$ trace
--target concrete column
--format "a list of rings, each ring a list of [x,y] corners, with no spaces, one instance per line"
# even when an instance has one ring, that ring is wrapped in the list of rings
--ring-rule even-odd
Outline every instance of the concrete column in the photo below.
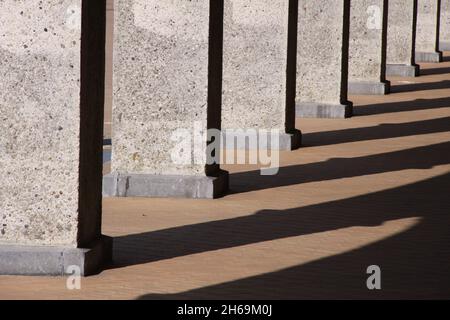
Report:
[[[416,35],[416,62],[442,62],[442,52],[438,50],[440,23],[440,0],[418,0],[417,34]]]
[[[440,41],[439,50],[444,51],[450,51],[450,0],[441,0],[441,8],[440,29]]]
[[[417,14],[417,0],[389,0],[389,9],[387,51],[387,64],[386,75],[393,76],[414,77],[419,75],[420,71],[420,67],[415,62],[415,45]]]
[[[300,117],[343,118],[352,116],[352,103],[347,100],[349,24],[350,0],[323,0],[317,1],[299,0],[297,71],[296,114]]]
[[[301,142],[301,132],[295,129],[295,68],[297,5],[297,1],[283,0],[225,0],[224,54],[223,87],[223,120],[222,127],[225,133],[230,130],[229,138],[234,138],[238,128],[242,134],[246,134],[248,129],[280,130],[279,148],[283,150],[290,150],[298,148]],[[294,58],[288,56],[288,47],[290,41],[293,46],[290,50],[294,52]],[[292,26],[294,30],[289,34],[289,18],[293,21]],[[244,145],[239,147],[249,147]]]
[[[107,0],[106,5],[106,54],[105,71],[106,75],[105,82],[105,113],[104,117],[105,121],[104,126],[104,141],[106,145],[110,145],[111,137],[111,123],[112,101],[113,96],[112,92],[113,68],[113,43],[114,11],[114,0]]]
[[[105,1],[71,0],[1,0],[0,5],[0,89],[0,175],[2,179],[0,186],[0,274],[51,275],[61,275],[68,271],[87,275],[96,271],[104,261],[111,258],[111,240],[101,236],[102,135],[104,91]]]
[[[112,149],[112,172],[104,178],[103,192],[105,196],[110,196],[214,198],[225,192],[228,187],[228,174],[219,169],[219,165],[209,156],[207,129],[220,129],[221,120],[223,10],[223,1],[218,0],[174,1],[146,0],[117,0],[115,4],[114,87]]]
[[[390,85],[386,78],[387,23],[388,13],[388,0],[351,0],[350,29],[349,62],[349,94],[376,95],[381,95],[389,93],[390,89]]]

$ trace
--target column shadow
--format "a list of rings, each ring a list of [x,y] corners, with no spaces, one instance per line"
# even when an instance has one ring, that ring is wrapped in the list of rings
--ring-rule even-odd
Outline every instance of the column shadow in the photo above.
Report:
[[[418,121],[403,123],[397,123],[381,124],[370,127],[359,128],[309,133],[303,133],[303,147],[314,146],[320,146],[362,141],[393,138],[398,137],[402,137],[450,131],[450,117],[449,117]]]
[[[446,74],[450,73],[450,68],[430,68],[428,69],[421,69],[420,71],[420,75],[422,76],[435,75]],[[449,58],[450,58],[450,57],[446,57]]]
[[[413,187],[414,192],[410,192],[411,186],[351,199],[280,211],[264,210],[248,216],[177,227],[167,229],[123,236],[114,238],[114,263],[110,268],[119,268],[199,253],[290,237],[338,229],[353,226],[372,226],[379,225],[385,221],[419,215],[421,209],[433,207],[443,199],[434,199],[434,192],[439,195],[445,190],[447,202],[450,189],[445,185],[446,189],[437,190],[424,188],[415,194],[417,187]],[[375,156],[350,159],[337,159],[316,164],[301,166],[293,166],[283,170],[281,175],[266,179],[254,173],[238,175],[232,187],[241,191],[257,190],[312,181],[322,181],[332,179],[415,168],[424,169],[450,162],[450,142],[431,146]],[[244,180],[241,186],[235,184]]]
[[[354,108],[354,112],[356,116],[365,116],[389,113],[404,112],[408,111],[427,110],[442,108],[446,107],[450,107],[450,97],[444,97],[446,98],[426,99],[418,99],[411,101],[406,101],[376,104],[356,106]]]
[[[450,80],[442,80],[444,81],[434,82],[415,83],[411,84],[393,85],[391,88],[391,93],[411,92],[414,91],[436,90],[443,89],[450,89]]]
[[[192,229],[188,237],[172,239],[176,243],[181,240],[185,241],[183,245],[188,252],[194,252],[188,247],[201,245],[212,248],[224,247],[216,244],[241,245],[249,241],[256,242],[353,226],[376,226],[388,221],[412,217],[420,218],[418,223],[408,230],[354,250],[308,263],[281,270],[220,284],[171,295],[147,294],[138,299],[345,299],[446,299],[450,298],[450,202],[450,172],[443,175],[413,184],[365,195],[305,207],[279,211],[263,211],[247,218],[235,219],[235,223],[228,220],[221,222],[214,222],[212,230],[204,225],[196,231],[210,231],[206,236],[200,235]],[[367,266],[378,265],[382,271],[382,291],[371,291],[366,288]],[[165,243],[157,242],[152,246],[157,247]]]
[[[332,158],[328,160],[320,162],[282,167],[276,176],[262,176],[259,170],[239,173],[230,174],[231,193],[242,193],[289,186],[306,183],[324,181],[370,175],[412,169],[429,169],[435,166],[440,165],[447,164],[450,158],[450,141],[432,145],[404,150],[359,157],[349,158]]]

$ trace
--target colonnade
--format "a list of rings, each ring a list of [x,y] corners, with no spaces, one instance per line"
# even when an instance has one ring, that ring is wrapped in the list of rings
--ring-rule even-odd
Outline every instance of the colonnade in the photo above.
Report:
[[[386,76],[420,76],[420,69],[416,62],[442,62],[442,50],[450,49],[450,0],[124,0],[115,0],[112,162],[110,174],[102,177],[103,114],[105,81],[105,0],[0,0],[0,175],[4,178],[0,188],[0,274],[64,274],[68,266],[80,266],[80,273],[87,276],[99,269],[104,261],[111,259],[112,240],[101,235],[101,196],[216,198],[226,194],[229,182],[228,173],[220,167],[221,148],[229,146],[245,150],[254,147],[276,150],[294,150],[301,146],[301,130],[294,125],[297,117],[348,118],[353,115],[353,105],[348,94],[381,95],[389,93],[390,84]],[[268,139],[258,136],[254,146],[248,138],[248,130],[272,132]]]

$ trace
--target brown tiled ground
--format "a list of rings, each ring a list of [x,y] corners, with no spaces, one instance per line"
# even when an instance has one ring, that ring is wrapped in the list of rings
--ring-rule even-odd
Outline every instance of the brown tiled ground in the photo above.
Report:
[[[105,199],[103,233],[115,237],[114,264],[101,274],[82,280],[82,291],[68,291],[65,278],[0,276],[0,299],[83,299],[248,298],[294,299],[299,298],[450,298],[450,61],[437,65],[424,65],[424,76],[416,79],[396,79],[393,83],[395,93],[384,97],[354,97],[356,117],[344,120],[298,119],[298,126],[304,133],[304,149],[281,155],[282,169],[276,177],[261,177],[254,167],[226,167],[231,173],[232,194],[220,200],[146,199]],[[366,289],[366,267],[376,264],[382,268],[382,291],[373,292]]]
[[[352,97],[356,105],[356,117],[345,120],[301,119],[297,126],[303,130],[305,147],[295,152],[282,154],[282,167],[279,176],[262,178],[253,167],[229,167],[233,194],[218,200],[140,199],[108,199],[104,201],[104,233],[115,237],[115,264],[99,275],[82,280],[81,291],[67,291],[64,278],[0,277],[0,298],[49,299],[223,298],[450,298],[450,97],[450,61],[439,65],[425,65],[425,75],[419,78],[394,81],[394,93],[384,97]],[[374,263],[382,268],[382,291],[374,292],[366,290],[366,268]]]

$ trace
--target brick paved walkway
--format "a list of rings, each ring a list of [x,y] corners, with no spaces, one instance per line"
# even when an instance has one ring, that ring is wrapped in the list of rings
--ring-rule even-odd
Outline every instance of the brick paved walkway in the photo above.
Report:
[[[256,167],[226,167],[231,173],[232,194],[220,200],[137,199],[108,199],[104,201],[104,233],[115,237],[115,262],[109,269],[96,276],[82,279],[82,290],[67,291],[65,278],[0,276],[0,299],[81,299],[252,298],[294,299],[299,298],[450,298],[450,61],[437,65],[423,65],[425,76],[415,79],[394,80],[394,93],[385,97],[351,97],[356,106],[356,117],[346,120],[300,119],[297,126],[304,132],[304,148],[294,152],[282,154],[282,169],[277,177],[260,177]],[[374,292],[366,290],[366,267],[378,264],[382,270],[382,291]]]

